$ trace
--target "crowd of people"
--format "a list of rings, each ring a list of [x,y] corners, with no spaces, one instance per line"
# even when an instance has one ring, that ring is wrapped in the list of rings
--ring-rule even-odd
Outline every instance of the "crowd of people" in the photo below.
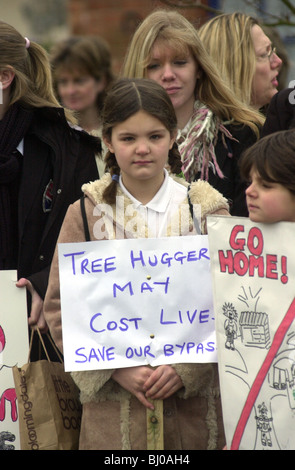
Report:
[[[181,14],[173,10],[155,10],[143,20],[132,37],[118,78],[113,74],[111,53],[108,45],[101,37],[73,37],[56,44],[48,55],[40,45],[23,36],[10,25],[0,21],[0,76],[3,98],[0,108],[0,238],[0,270],[17,270],[17,288],[26,288],[28,295],[28,330],[38,327],[42,333],[49,332],[59,349],[63,352],[57,247],[59,243],[86,241],[80,205],[83,201],[91,241],[96,239],[94,227],[98,217],[94,209],[99,203],[115,207],[117,195],[124,199],[124,207],[132,204],[138,215],[138,223],[129,234],[113,210],[113,218],[107,221],[100,215],[105,230],[101,239],[130,238],[171,236],[170,218],[177,216],[183,204],[189,212],[192,204],[201,204],[200,228],[195,226],[193,214],[189,213],[190,225],[178,235],[206,234],[206,215],[211,214],[247,217],[256,222],[295,221],[295,192],[293,177],[295,161],[294,108],[290,100],[291,89],[278,90],[278,76],[283,63],[258,20],[242,13],[220,15],[207,22],[198,30]],[[172,413],[164,415],[164,448],[168,450],[203,449],[223,449],[225,444],[217,364],[164,364],[153,368],[147,366],[78,372],[72,374],[79,388],[83,409],[79,449],[146,449],[146,409],[153,409],[153,400],[163,400]],[[32,349],[31,361],[39,359]],[[108,223],[116,229],[108,231]]]

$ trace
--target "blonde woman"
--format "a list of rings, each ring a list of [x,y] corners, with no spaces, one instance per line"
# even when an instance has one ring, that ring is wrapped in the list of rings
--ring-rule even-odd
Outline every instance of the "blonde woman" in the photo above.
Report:
[[[17,270],[18,281],[17,286],[27,288],[29,296],[28,306],[29,326],[38,325],[42,331],[47,329],[43,314],[43,301],[46,291],[50,265],[60,227],[68,205],[80,195],[82,184],[98,177],[94,155],[100,145],[99,141],[73,128],[68,122],[71,116],[65,114],[55,98],[52,86],[50,66],[46,52],[40,45],[24,37],[10,25],[0,21],[0,78],[3,98],[0,105],[0,270],[12,269]]]
[[[226,14],[215,17],[203,25],[199,30],[199,34],[207,51],[213,59],[219,70],[223,78],[227,81],[237,97],[244,103],[252,106],[258,110],[269,103],[272,97],[277,93],[278,81],[278,75],[283,62],[276,53],[276,49],[273,47],[270,39],[266,35],[255,18],[241,13],[237,12],[232,14]]]
[[[220,74],[203,45],[196,30],[190,22],[176,11],[157,10],[148,16],[139,26],[132,39],[126,55],[121,75],[127,77],[146,77],[156,81],[167,90],[175,109],[178,122],[178,131],[177,140],[183,163],[183,172],[188,182],[199,178],[207,180],[227,198],[231,205],[231,215],[248,215],[244,193],[245,189],[240,179],[238,167],[239,156],[245,148],[254,143],[259,135],[259,129],[264,120],[263,116],[237,99],[225,82],[221,79]]]

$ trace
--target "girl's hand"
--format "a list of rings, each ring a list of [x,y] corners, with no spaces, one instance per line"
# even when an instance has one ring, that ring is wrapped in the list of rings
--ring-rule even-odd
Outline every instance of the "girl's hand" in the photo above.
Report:
[[[177,373],[173,367],[169,365],[162,365],[153,370],[151,375],[149,376],[144,384],[143,389],[147,398],[156,399],[164,399],[169,397],[183,387],[182,381]]]
[[[151,368],[144,366],[135,367],[116,369],[112,376],[112,378],[117,382],[125,389],[131,393],[146,407],[152,410],[154,409],[153,405],[147,399],[145,395],[143,386],[153,372]]]
[[[30,327],[38,326],[41,333],[46,333],[48,330],[48,326],[45,320],[43,310],[43,301],[37,292],[34,288],[30,281],[24,278],[22,278],[16,282],[16,286],[20,288],[26,287],[30,293],[32,298],[31,309],[30,315],[28,321]]]

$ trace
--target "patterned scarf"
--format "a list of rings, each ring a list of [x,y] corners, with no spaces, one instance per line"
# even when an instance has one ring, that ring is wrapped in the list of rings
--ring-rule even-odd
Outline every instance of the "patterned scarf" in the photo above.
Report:
[[[202,103],[195,101],[193,114],[190,120],[184,129],[178,131],[176,140],[181,156],[183,164],[183,171],[186,181],[193,181],[197,173],[200,173],[200,178],[208,181],[209,171],[210,167],[213,172],[218,174],[220,178],[224,177],[222,172],[219,167],[215,153],[215,147],[219,131],[221,131],[223,144],[228,151],[228,156],[233,157],[226,142],[226,138],[235,140],[216,115]]]

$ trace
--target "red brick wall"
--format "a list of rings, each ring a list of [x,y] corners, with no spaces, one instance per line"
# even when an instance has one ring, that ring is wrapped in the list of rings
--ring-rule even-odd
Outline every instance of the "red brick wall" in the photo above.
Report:
[[[69,26],[72,34],[83,35],[99,35],[105,38],[109,44],[112,52],[114,69],[116,73],[120,67],[131,37],[138,23],[154,9],[158,7],[167,8],[165,4],[159,0],[69,0]],[[198,24],[205,15],[204,11],[196,8],[184,9],[177,9],[192,22]]]

